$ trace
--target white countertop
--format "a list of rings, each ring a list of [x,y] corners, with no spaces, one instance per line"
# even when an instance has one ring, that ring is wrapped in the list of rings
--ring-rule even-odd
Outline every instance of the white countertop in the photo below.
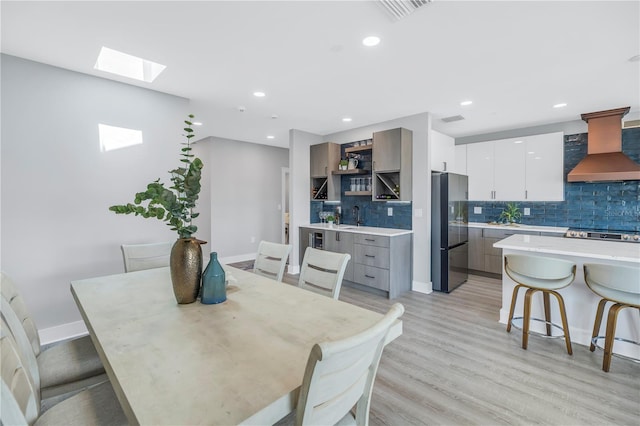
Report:
[[[640,243],[635,243],[621,242],[566,238],[515,234],[504,239],[493,245],[497,248],[523,251],[583,257],[585,258],[602,259],[627,262],[640,263]]]
[[[314,224],[301,225],[301,227],[322,230],[329,230],[373,235],[386,236],[390,237],[414,233],[412,230],[399,229],[362,226],[348,225],[330,225],[326,223],[312,223]]]
[[[466,225],[469,227],[476,228],[487,228],[510,229],[519,229],[525,231],[552,232],[553,233],[563,234],[570,228],[566,227],[555,227],[547,226],[529,225],[521,224],[509,225],[493,223],[480,222],[470,222]]]

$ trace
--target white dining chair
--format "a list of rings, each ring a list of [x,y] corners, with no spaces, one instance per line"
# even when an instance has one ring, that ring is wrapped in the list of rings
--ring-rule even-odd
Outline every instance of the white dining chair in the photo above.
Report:
[[[347,424],[368,425],[371,396],[378,367],[389,330],[396,320],[402,316],[404,309],[403,304],[395,303],[381,320],[371,327],[355,335],[340,340],[323,342],[314,345],[310,352],[296,406],[295,425],[343,425]],[[355,405],[355,416],[351,413]]]
[[[347,264],[351,257],[348,253],[337,253],[315,249],[311,247],[307,247],[304,257],[301,269],[298,283],[298,287],[331,297],[338,300],[344,274]]]
[[[82,391],[49,408],[46,412],[42,413],[40,395],[35,384],[38,380],[36,368],[36,377],[32,376],[29,368],[25,364],[17,345],[3,318],[0,339],[0,359],[2,383],[0,421],[4,425],[34,425],[38,426],[47,425],[124,425],[128,423],[110,383],[104,382]]]
[[[142,270],[166,267],[170,265],[170,255],[172,246],[172,242],[161,242],[159,243],[137,244],[123,244],[121,247],[123,253],[125,272],[132,272]]]
[[[38,331],[27,309],[21,296],[10,278],[4,273],[0,273],[0,281],[2,305],[1,309],[3,320],[7,322],[9,329],[16,340],[20,343],[20,347],[23,352],[30,352],[39,371],[39,389],[44,399],[80,390],[87,387],[107,380],[105,371],[94,345],[88,335],[58,343],[45,349],[41,348]]]
[[[256,274],[270,278],[280,282],[282,280],[288,257],[292,249],[292,245],[279,244],[265,241],[261,241],[259,244],[253,271]]]

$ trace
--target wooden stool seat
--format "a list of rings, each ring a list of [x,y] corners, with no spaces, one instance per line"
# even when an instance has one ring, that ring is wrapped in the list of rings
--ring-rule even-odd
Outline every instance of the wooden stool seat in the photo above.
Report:
[[[575,278],[576,266],[573,262],[564,260],[537,256],[513,255],[506,255],[504,261],[505,272],[517,284],[513,290],[509,316],[507,326],[507,332],[510,332],[514,319],[522,318],[523,322],[522,331],[522,348],[527,349],[530,330],[530,320],[540,321],[546,323],[546,336],[552,337],[551,328],[555,327],[563,330],[567,351],[571,356],[572,350],[564,300],[561,295],[556,291],[571,284]],[[544,305],[545,319],[531,318],[531,299],[535,292],[542,292]],[[562,326],[552,323],[550,311],[550,295],[554,296],[558,302],[562,322]],[[518,294],[521,288],[526,288],[523,317],[513,318]]]

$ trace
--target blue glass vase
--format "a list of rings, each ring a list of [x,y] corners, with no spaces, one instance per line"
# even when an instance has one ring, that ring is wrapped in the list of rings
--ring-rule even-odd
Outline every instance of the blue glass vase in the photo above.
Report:
[[[202,275],[201,303],[206,304],[215,304],[224,302],[226,299],[226,279],[224,270],[218,261],[216,252],[211,252],[210,257],[210,261]]]

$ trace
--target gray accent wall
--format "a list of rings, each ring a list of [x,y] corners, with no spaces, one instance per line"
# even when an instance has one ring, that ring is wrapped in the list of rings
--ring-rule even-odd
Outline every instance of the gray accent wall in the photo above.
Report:
[[[158,178],[170,184],[167,171],[179,165],[183,120],[190,111],[187,99],[14,57],[1,55],[1,81],[2,87],[1,112],[2,128],[1,165],[2,245],[1,268],[16,282],[39,329],[54,327],[82,320],[69,291],[69,281],[124,272],[120,244],[175,240],[178,235],[161,221],[131,216],[116,215],[108,210],[109,205],[131,202],[135,193],[144,189],[148,183]],[[114,151],[100,152],[97,123],[142,130],[144,144]],[[198,237],[205,240],[209,234],[210,215],[207,203],[199,205]],[[210,190],[205,180],[203,194]],[[144,297],[133,290],[132,297]]]
[[[289,162],[289,149],[213,137],[209,137],[197,142],[198,148],[207,152],[203,156],[208,159],[210,174],[210,186],[211,234],[209,238],[211,251],[216,251],[221,259],[230,261],[245,260],[253,257],[261,240],[281,243],[282,189],[282,167],[287,167]]]

